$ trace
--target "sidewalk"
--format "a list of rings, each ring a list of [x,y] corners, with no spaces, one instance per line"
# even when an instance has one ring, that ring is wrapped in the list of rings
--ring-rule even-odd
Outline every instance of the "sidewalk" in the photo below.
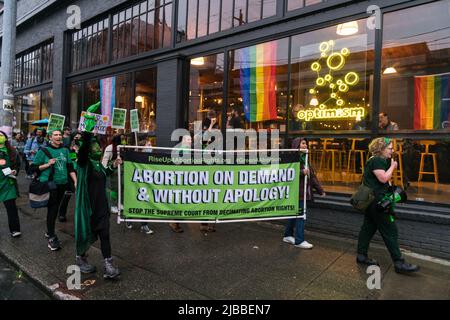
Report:
[[[22,239],[11,239],[7,230],[6,213],[2,205],[0,212],[0,254],[5,256],[39,284],[53,292],[54,296],[63,299],[77,298],[86,299],[305,299],[450,299],[450,263],[443,265],[410,257],[406,260],[420,265],[422,269],[419,273],[408,276],[396,274],[386,249],[382,246],[372,245],[371,256],[380,262],[382,274],[381,290],[368,290],[366,283],[369,276],[364,268],[358,267],[355,262],[356,241],[306,231],[306,239],[315,245],[314,250],[306,251],[282,242],[283,227],[269,222],[257,222],[222,224],[216,226],[217,232],[203,235],[196,224],[182,225],[186,232],[179,234],[172,233],[167,224],[149,224],[156,234],[146,235],[139,231],[140,224],[135,224],[132,230],[115,223],[115,216],[111,216],[111,235],[113,256],[122,273],[120,281],[104,281],[102,277],[102,259],[98,242],[90,251],[90,260],[99,270],[92,276],[82,276],[83,289],[79,291],[66,291],[67,267],[74,263],[75,249],[73,229],[73,198],[69,207],[68,222],[63,224],[57,222],[57,233],[62,243],[63,249],[57,252],[50,252],[44,237],[46,210],[34,210],[29,207],[26,195],[17,200],[21,211]],[[28,183],[24,179],[20,179],[20,191],[26,191]]]

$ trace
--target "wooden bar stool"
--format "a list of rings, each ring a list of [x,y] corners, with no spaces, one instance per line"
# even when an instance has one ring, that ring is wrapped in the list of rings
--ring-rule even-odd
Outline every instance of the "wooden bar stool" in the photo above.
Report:
[[[349,151],[348,152],[347,167],[346,176],[349,177],[350,170],[352,173],[356,175],[356,158],[358,154],[360,158],[360,164],[361,174],[365,173],[364,172],[365,158],[366,150],[356,149],[356,142],[358,141],[362,141],[365,139],[351,139],[352,141],[351,147]],[[351,163],[353,163],[353,166],[351,166]]]
[[[322,154],[320,160],[319,171],[321,171],[325,174],[325,171],[331,171],[331,180],[334,184],[335,178],[336,160],[336,156],[339,150],[329,148],[329,147],[332,143],[334,139],[321,139],[323,148],[322,149]],[[326,169],[323,171],[321,170]],[[325,169],[324,167],[325,164]]]
[[[404,180],[403,169],[403,158],[402,160],[403,152],[403,142],[395,139],[393,141],[393,146],[394,150],[393,159],[398,162],[398,166],[396,170],[393,173],[393,174],[392,178],[395,185],[400,186],[404,189],[404,185],[403,180]]]
[[[433,175],[435,180],[436,185],[437,184],[439,183],[437,162],[437,153],[433,153],[429,152],[429,149],[430,145],[436,145],[436,141],[424,140],[418,142],[422,145],[425,146],[425,152],[421,152],[421,156],[419,172],[418,182],[422,181],[423,175]],[[432,159],[433,167],[433,171],[424,171],[426,157],[431,157]]]

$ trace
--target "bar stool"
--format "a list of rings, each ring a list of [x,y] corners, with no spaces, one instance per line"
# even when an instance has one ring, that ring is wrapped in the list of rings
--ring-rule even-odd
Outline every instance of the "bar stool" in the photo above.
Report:
[[[429,149],[430,145],[436,145],[436,141],[425,140],[421,140],[423,141],[419,141],[420,144],[425,146],[425,152],[421,152],[421,156],[418,181],[419,183],[422,179],[423,175],[433,175],[435,180],[436,185],[437,184],[439,183],[437,167],[437,153],[433,153],[429,152]],[[424,171],[424,169],[426,157],[430,157],[432,158],[433,166],[433,171]]]
[[[365,173],[364,172],[365,158],[366,150],[356,149],[356,142],[358,141],[362,141],[365,139],[351,139],[352,141],[351,148],[348,152],[347,167],[346,176],[349,177],[349,174],[352,167],[352,173],[356,175],[356,158],[358,154],[360,158],[360,164],[361,174]],[[351,166],[351,163],[353,163],[353,166]]]
[[[335,149],[328,148],[332,143],[334,139],[321,139],[323,148],[322,149],[322,154],[320,160],[319,171],[322,171],[324,164],[326,165],[326,171],[330,171],[331,169],[331,179],[334,184],[335,178],[336,160],[336,156],[339,150]]]
[[[402,160],[403,152],[403,142],[401,141],[397,141],[395,138],[393,141],[393,147],[395,152],[393,155],[393,159],[398,162],[398,166],[396,170],[393,173],[393,174],[392,178],[395,185],[400,186],[404,189],[404,185],[403,180],[404,180],[403,169],[403,158]]]

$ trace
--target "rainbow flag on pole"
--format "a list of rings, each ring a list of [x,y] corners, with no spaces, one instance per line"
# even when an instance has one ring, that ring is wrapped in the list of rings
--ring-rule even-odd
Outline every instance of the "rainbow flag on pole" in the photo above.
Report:
[[[108,125],[111,126],[112,116],[112,112],[115,107],[116,84],[116,77],[109,77],[111,78],[100,79],[100,91],[101,107],[101,111],[102,115],[109,116],[110,121]]]
[[[257,122],[277,119],[276,94],[276,74],[277,52],[277,46],[276,42],[270,42],[238,50],[237,54],[238,62],[240,62],[240,84],[245,116],[248,122]]]
[[[450,73],[445,74],[424,76],[419,76],[415,77],[415,96],[414,119],[414,130],[436,130],[445,128],[449,125],[450,117]]]

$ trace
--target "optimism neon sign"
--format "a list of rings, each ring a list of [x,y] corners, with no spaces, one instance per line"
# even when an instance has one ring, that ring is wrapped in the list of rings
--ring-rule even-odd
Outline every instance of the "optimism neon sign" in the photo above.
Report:
[[[346,58],[350,56],[350,49],[344,48],[338,52],[334,52],[335,42],[331,40],[327,42],[322,42],[319,47],[321,55],[320,59],[311,64],[311,70],[317,73],[317,78],[315,82],[315,87],[308,91],[313,97],[319,93],[319,88],[327,88],[329,92],[327,100],[321,103],[318,108],[303,110],[297,113],[299,119],[307,121],[318,119],[338,119],[353,118],[359,121],[365,116],[365,109],[361,107],[344,107],[348,104],[342,97],[349,92],[350,88],[355,86],[359,83],[360,79],[359,75],[353,71],[346,73],[343,78],[335,79],[334,73],[343,69],[346,63]],[[321,74],[323,62],[328,68],[328,73],[323,76]],[[339,108],[327,108],[332,105]]]

